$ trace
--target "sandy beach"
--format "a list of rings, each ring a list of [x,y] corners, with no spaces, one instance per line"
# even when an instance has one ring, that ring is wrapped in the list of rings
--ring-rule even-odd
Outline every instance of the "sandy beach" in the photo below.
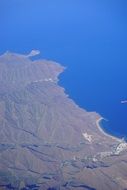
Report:
[[[106,136],[113,139],[114,140],[119,141],[117,142],[122,142],[120,141],[124,140],[117,137],[111,135],[105,132],[100,125],[100,122],[103,120],[105,120],[105,118],[101,117],[100,118],[96,120],[96,124],[100,132],[102,133]]]

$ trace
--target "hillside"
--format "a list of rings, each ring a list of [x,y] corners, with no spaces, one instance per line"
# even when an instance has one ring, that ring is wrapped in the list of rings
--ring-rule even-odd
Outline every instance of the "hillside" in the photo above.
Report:
[[[122,140],[116,139],[101,132],[97,125],[97,121],[102,117],[95,112],[88,112],[80,107],[64,93],[64,88],[58,85],[58,75],[64,71],[64,67],[59,64],[52,61],[44,60],[32,60],[30,56],[22,55],[8,52],[0,56],[0,189],[19,189],[26,190],[30,189],[51,190],[82,190],[86,189],[91,190],[122,190],[127,188],[127,144]]]

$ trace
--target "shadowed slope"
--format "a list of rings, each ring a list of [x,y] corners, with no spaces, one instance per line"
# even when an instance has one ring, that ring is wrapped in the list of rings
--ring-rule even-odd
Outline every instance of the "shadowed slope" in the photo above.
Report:
[[[127,187],[126,180],[126,175],[127,169],[126,164],[127,160],[126,155],[126,143],[121,140],[121,142],[102,133],[96,126],[96,120],[101,117],[96,112],[88,112],[80,108],[64,93],[64,89],[57,84],[58,76],[65,68],[55,62],[43,60],[31,61],[28,56],[10,53],[6,53],[0,57],[0,186],[4,189],[41,189],[45,190],[52,189],[76,189],[80,190],[85,189],[96,189],[100,190],[115,189],[122,189]]]

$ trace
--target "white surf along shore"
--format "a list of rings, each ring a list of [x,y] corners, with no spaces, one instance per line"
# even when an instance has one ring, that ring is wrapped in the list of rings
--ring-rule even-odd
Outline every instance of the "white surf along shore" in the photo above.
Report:
[[[121,142],[125,139],[122,138],[119,138],[105,132],[101,126],[100,127],[100,122],[103,120],[105,120],[105,118],[101,117],[96,120],[96,124],[100,132],[104,134],[104,135],[113,139],[114,140]]]

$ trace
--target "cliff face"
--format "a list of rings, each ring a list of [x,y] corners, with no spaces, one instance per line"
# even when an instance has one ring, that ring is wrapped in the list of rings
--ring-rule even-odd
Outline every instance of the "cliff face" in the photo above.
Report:
[[[100,117],[96,112],[88,112],[80,108],[64,93],[64,89],[57,84],[58,76],[64,69],[63,67],[56,63],[51,61],[41,60],[32,61],[28,56],[11,53],[6,53],[0,57],[0,189],[30,189],[55,190],[76,189],[80,190],[85,189],[91,189],[104,190],[111,189],[120,190],[127,188],[127,176],[126,178],[127,169],[126,162],[127,164],[126,143],[123,141],[119,141],[103,134],[97,127],[96,122]]]

